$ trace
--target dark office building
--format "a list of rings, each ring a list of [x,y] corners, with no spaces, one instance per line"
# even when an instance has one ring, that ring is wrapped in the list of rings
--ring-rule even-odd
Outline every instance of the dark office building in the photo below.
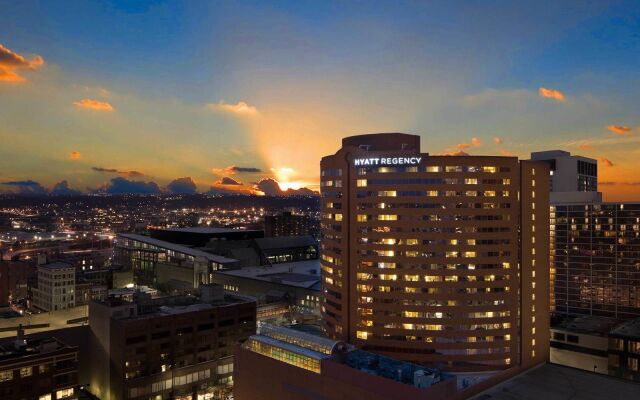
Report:
[[[609,332],[609,374],[617,377],[636,381],[640,382],[640,318],[628,321]]]
[[[155,229],[150,229],[150,236],[155,239],[188,246],[200,247],[205,246],[211,240],[244,240],[264,237],[264,232],[259,230],[248,230],[221,228],[197,227],[189,227],[187,228],[177,228]]]
[[[553,300],[555,313],[562,315],[592,315],[623,319],[634,318],[640,316],[640,203],[591,203],[589,204],[556,204],[551,206],[551,254],[552,258],[551,277],[553,284]]]
[[[21,299],[26,299],[28,295],[29,279],[35,279],[37,271],[34,264],[20,261],[4,261],[0,260],[0,306],[5,306],[9,304],[9,301],[15,301]]]
[[[308,215],[296,215],[289,212],[284,212],[280,215],[269,215],[265,216],[265,236],[268,237],[295,236],[310,235],[311,219]]]
[[[90,337],[89,342],[93,352],[89,390],[103,400],[138,399],[210,399],[229,392],[233,374],[233,353],[238,342],[246,339],[256,332],[256,303],[253,299],[225,294],[221,286],[203,285],[200,289],[200,297],[188,296],[175,296],[153,299],[148,295],[137,293],[132,302],[119,298],[110,298],[102,302],[94,302],[89,305]]]
[[[23,330],[19,330],[17,337],[0,341],[0,398],[4,400],[14,400],[31,399],[40,400],[77,399],[76,393],[78,385],[78,348],[69,346],[53,337],[37,339],[25,338]]]

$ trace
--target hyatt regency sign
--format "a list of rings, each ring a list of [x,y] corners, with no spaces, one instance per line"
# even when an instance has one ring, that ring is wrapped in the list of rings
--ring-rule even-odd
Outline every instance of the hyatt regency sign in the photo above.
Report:
[[[422,157],[384,157],[382,158],[360,158],[354,159],[354,166],[367,166],[390,165],[416,165],[420,164]]]

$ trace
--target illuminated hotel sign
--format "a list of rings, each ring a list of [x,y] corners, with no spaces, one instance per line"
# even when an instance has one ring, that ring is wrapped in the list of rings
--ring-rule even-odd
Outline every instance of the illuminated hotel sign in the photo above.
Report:
[[[366,166],[389,165],[418,165],[421,161],[422,157],[383,157],[381,158],[360,158],[354,159],[354,166]]]

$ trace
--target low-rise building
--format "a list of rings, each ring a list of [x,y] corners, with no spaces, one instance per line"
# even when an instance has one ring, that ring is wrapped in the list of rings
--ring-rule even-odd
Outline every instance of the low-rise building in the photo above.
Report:
[[[625,322],[609,332],[609,374],[618,377],[635,381],[640,381],[640,318]]]
[[[555,318],[552,322],[550,336],[550,362],[570,367],[603,374],[608,374],[608,332],[621,321],[611,318],[594,316],[577,316],[579,317]]]
[[[76,270],[73,265],[62,262],[56,262],[38,266],[37,275],[37,288],[32,288],[33,306],[38,309],[45,311],[54,311],[67,309],[75,306],[75,283]]]
[[[42,400],[77,399],[76,394],[78,386],[78,347],[72,347],[53,337],[38,339],[25,338],[24,332],[20,327],[16,338],[6,339],[0,342],[0,398],[4,400],[16,400],[27,399]]]
[[[289,328],[263,325],[257,335],[252,336],[239,347],[236,353],[235,383],[234,394],[236,400],[256,400],[320,399],[331,400],[345,399],[398,400],[425,399],[436,400],[450,398],[456,393],[456,377],[428,368],[360,350],[347,344]]]
[[[289,303],[293,314],[320,316],[320,260],[311,260],[277,264],[264,266],[258,266],[214,272],[211,278],[213,282],[224,286],[226,290],[249,296],[255,297],[260,304],[285,301]]]
[[[93,351],[89,391],[103,400],[136,399],[210,399],[230,391],[234,361],[233,354],[236,344],[255,333],[256,321],[256,302],[249,298],[226,294],[221,286],[201,285],[200,296],[176,296],[153,298],[149,294],[137,293],[130,302],[122,298],[111,297],[104,301],[90,303],[89,309],[90,333],[89,343]]]
[[[7,306],[11,302],[22,299],[28,298],[28,284],[30,279],[37,274],[35,266],[31,263],[20,261],[6,261],[0,260],[0,306]]]
[[[202,284],[210,283],[209,277],[212,272],[219,269],[232,268],[237,264],[237,260],[207,252],[181,244],[177,244],[147,236],[137,234],[119,233],[117,237],[114,253],[114,263],[132,271],[135,284],[152,286],[156,287],[164,283],[159,280],[158,264],[163,266],[159,268],[164,269],[164,279],[171,280],[173,276],[177,276],[189,283],[195,288]]]

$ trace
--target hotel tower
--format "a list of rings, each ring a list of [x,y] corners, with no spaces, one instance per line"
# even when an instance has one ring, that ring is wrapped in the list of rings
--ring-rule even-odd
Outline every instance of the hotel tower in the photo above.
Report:
[[[398,133],[360,135],[344,138],[341,149],[321,161],[323,326],[326,335],[334,339],[346,341],[366,350],[417,363],[458,371],[485,371],[529,367],[547,360],[549,339],[549,166],[545,163],[519,160],[513,157],[456,155],[444,156],[420,153],[420,136]]]

